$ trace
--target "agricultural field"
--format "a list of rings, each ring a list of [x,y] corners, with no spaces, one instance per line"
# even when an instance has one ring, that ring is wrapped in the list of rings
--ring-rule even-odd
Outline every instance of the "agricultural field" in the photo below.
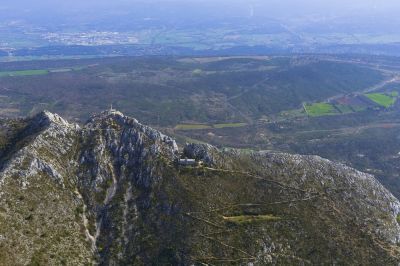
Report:
[[[49,69],[39,69],[25,70],[5,71],[0,71],[0,77],[16,77],[31,76],[46,75],[50,73],[60,73],[83,70],[86,67],[71,67],[73,68],[69,68]]]
[[[208,125],[194,124],[180,124],[174,127],[175,130],[198,130],[209,129],[212,127]]]
[[[372,93],[364,95],[374,102],[386,108],[390,107],[390,106],[394,105],[397,99],[397,94],[385,95],[387,94],[377,93]]]
[[[346,114],[351,113],[355,111],[351,106],[342,104],[335,104],[334,107],[342,114]]]
[[[213,128],[219,129],[226,128],[232,128],[243,127],[247,126],[247,123],[225,123],[221,124],[215,124],[214,123]]]
[[[351,113],[364,111],[368,109],[376,109],[377,107],[388,108],[392,106],[396,103],[398,96],[398,91],[394,91],[390,93],[372,93],[355,95],[345,96],[328,103],[324,103],[304,104],[304,110],[309,117],[314,117],[330,115],[350,114]],[[366,101],[367,98],[371,101]]]
[[[337,112],[334,107],[334,106],[328,103],[316,103],[312,104],[307,104],[304,106],[305,110],[306,113],[310,116],[314,117],[319,116],[332,115],[337,114]]]
[[[44,75],[48,74],[50,72],[47,70],[23,70],[19,71],[8,71],[0,72],[0,77],[14,77],[27,76]]]

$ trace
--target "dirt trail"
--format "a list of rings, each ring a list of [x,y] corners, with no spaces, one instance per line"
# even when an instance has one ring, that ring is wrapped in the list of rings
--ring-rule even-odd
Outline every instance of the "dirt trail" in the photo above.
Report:
[[[321,132],[331,133],[335,132],[343,134],[357,134],[367,129],[376,128],[387,128],[400,127],[400,123],[371,123],[373,124],[361,125],[363,126],[349,127],[341,128],[327,129],[315,130],[299,131],[295,133],[298,134],[307,134]]]

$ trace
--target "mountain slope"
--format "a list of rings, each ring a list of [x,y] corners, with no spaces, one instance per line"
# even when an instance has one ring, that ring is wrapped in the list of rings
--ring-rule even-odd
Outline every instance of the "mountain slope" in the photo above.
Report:
[[[371,176],[318,157],[269,153],[245,153],[237,151],[221,151],[209,145],[189,144],[180,152],[174,140],[116,111],[108,111],[93,117],[82,127],[67,122],[57,115],[44,112],[32,118],[2,121],[0,129],[0,265],[24,265],[61,264],[82,265],[95,263],[102,265],[136,265],[247,264],[261,265],[270,264],[373,264],[396,265],[400,260],[400,228],[396,220],[400,210],[400,203]],[[204,162],[202,166],[186,167],[178,165],[177,160],[181,155]]]

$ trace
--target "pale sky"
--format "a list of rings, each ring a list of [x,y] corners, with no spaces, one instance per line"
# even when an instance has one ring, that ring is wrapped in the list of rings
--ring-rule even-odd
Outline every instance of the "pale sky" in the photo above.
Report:
[[[257,17],[264,17],[280,19],[313,18],[314,16],[335,18],[348,17],[362,17],[367,20],[371,17],[389,20],[398,18],[400,13],[400,0],[0,0],[0,17],[12,17],[16,19],[28,20],[32,17],[39,18],[46,17],[62,18],[67,15],[78,17],[77,13],[89,14],[93,17],[115,16],[115,14],[133,14],[134,16],[169,17],[196,19],[200,20],[204,18],[217,17],[223,18],[252,16]]]
[[[281,9],[291,10],[296,9],[301,11],[314,10],[323,10],[332,9],[336,11],[352,9],[356,8],[369,9],[377,8],[377,9],[400,8],[400,1],[396,0],[312,0],[0,0],[0,6],[6,7],[31,8],[39,7],[41,8],[45,6],[55,8],[62,6],[71,8],[76,7],[83,7],[92,8],[101,7],[134,6],[140,3],[152,4],[156,5],[160,4],[167,5],[175,5],[180,4],[187,6],[198,4],[202,4],[220,6],[221,4],[225,6],[244,6],[253,5],[272,10]]]

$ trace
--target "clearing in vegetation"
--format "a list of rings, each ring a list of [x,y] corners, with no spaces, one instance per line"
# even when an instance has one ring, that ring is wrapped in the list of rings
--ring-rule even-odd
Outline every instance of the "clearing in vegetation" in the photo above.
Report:
[[[223,216],[223,219],[227,222],[229,222],[237,224],[244,224],[256,222],[266,222],[277,221],[281,220],[281,218],[277,216],[272,215],[268,214],[270,215],[247,215],[235,216],[227,217]]]

